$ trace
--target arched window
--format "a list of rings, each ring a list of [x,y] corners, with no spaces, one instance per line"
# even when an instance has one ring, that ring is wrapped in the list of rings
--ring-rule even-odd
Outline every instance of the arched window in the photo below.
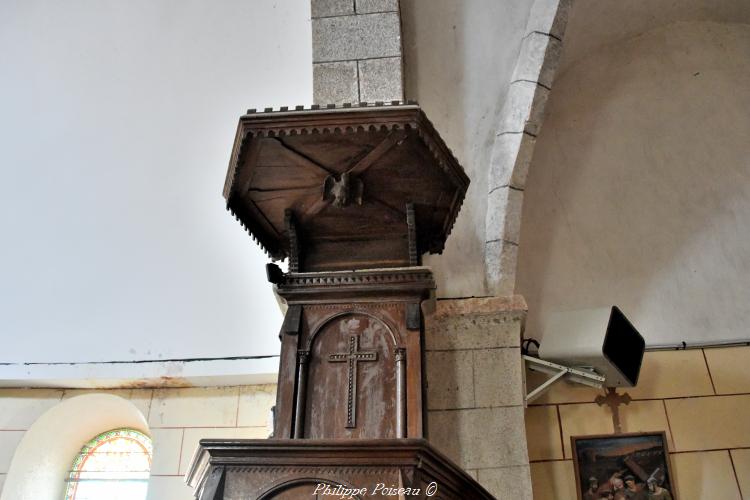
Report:
[[[145,500],[151,464],[152,450],[151,438],[133,429],[117,429],[100,434],[85,444],[75,459],[69,476],[65,500]]]

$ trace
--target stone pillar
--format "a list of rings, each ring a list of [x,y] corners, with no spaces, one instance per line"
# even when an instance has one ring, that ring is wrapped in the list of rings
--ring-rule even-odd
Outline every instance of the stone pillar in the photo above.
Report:
[[[311,0],[313,48],[313,66],[314,100],[316,105],[403,100],[402,44],[399,0]]]
[[[526,313],[526,304],[521,296],[439,300],[435,311],[426,318],[425,344],[426,348],[427,407],[428,411],[427,433],[429,441],[470,473],[497,498],[532,500],[530,472],[524,421],[522,362],[520,350],[521,329]]]

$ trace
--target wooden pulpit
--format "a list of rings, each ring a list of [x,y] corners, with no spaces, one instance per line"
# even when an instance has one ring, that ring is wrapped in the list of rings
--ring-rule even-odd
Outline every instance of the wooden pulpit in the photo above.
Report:
[[[424,333],[422,303],[434,296],[435,285],[430,269],[420,265],[423,253],[440,253],[455,221],[470,180],[417,104],[393,104],[250,112],[240,119],[224,190],[227,207],[273,260],[288,259],[287,273],[269,263],[268,277],[287,307],[280,334],[281,350],[273,439],[266,440],[205,440],[195,456],[186,478],[200,500],[324,498],[346,489],[351,498],[493,498],[472,478],[428,444],[425,422]]]

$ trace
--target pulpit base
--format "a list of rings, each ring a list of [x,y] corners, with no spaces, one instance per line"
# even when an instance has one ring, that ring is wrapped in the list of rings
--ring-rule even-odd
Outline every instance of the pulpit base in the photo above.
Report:
[[[326,440],[295,439],[237,440],[213,440],[202,440],[185,478],[193,489],[197,500],[242,500],[355,499],[362,500],[371,499],[408,500],[412,499],[481,500],[494,498],[468,474],[422,439]]]

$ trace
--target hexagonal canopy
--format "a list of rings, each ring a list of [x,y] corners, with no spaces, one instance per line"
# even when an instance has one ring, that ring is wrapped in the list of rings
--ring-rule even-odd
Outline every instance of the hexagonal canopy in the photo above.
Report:
[[[289,257],[291,271],[324,271],[417,265],[423,252],[440,253],[460,208],[470,180],[418,105],[395,104],[390,105],[314,108],[258,113],[250,112],[240,119],[224,190],[227,206],[274,260]]]

